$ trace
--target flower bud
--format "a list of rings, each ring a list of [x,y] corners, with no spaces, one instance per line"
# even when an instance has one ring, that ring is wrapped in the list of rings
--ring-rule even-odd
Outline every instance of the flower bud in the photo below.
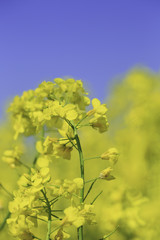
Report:
[[[93,109],[87,112],[87,116],[93,116],[91,115],[95,114],[96,110],[95,112],[95,109]]]
[[[115,164],[118,160],[119,154],[116,148],[111,148],[109,149],[105,152],[102,154],[101,155],[101,159],[105,160],[109,160],[111,163]]]
[[[115,179],[115,177],[111,175],[110,174],[113,169],[110,167],[107,168],[101,171],[100,176],[99,174],[99,178],[107,180],[111,180]]]

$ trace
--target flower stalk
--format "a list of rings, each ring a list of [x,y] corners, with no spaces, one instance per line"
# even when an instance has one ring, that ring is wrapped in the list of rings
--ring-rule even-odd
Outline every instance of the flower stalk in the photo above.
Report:
[[[84,161],[82,149],[79,137],[78,135],[76,126],[73,125],[70,121],[66,120],[66,121],[72,128],[74,132],[74,136],[76,141],[77,149],[79,153],[80,167],[80,171],[81,177],[83,180],[83,188],[81,189],[80,196],[80,203],[82,204],[84,201],[84,186],[85,182],[84,173]],[[83,226],[80,226],[77,230],[77,234],[78,240],[83,240]]]

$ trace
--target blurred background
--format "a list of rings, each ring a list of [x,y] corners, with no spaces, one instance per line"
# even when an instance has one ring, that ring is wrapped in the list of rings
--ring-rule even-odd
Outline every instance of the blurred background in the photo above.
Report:
[[[77,79],[82,79],[86,88],[89,92],[91,98],[96,97],[107,104],[108,109],[109,131],[102,135],[93,130],[85,129],[81,135],[85,157],[96,156],[111,147],[116,147],[120,153],[119,161],[115,167],[115,181],[97,184],[95,190],[89,197],[92,198],[103,189],[103,194],[97,201],[95,205],[97,213],[97,220],[100,224],[93,228],[89,228],[84,240],[95,239],[114,230],[119,224],[119,229],[108,239],[113,240],[159,240],[160,232],[159,226],[160,222],[160,212],[159,208],[160,196],[160,126],[160,76],[159,71],[160,63],[159,59],[160,53],[160,2],[155,0],[129,1],[125,0],[99,1],[52,1],[30,0],[25,2],[16,1],[0,1],[0,115],[1,119],[0,134],[0,155],[13,144],[13,133],[9,123],[3,121],[6,107],[15,95],[21,95],[24,90],[33,89],[44,80],[51,80],[56,77],[73,77]],[[0,179],[11,192],[16,186],[17,174],[11,169],[7,168],[5,163],[0,162]],[[62,159],[62,161],[55,160],[54,164],[56,168],[55,175],[60,176],[62,170],[72,178],[77,174],[77,165],[72,161],[68,162]],[[87,173],[87,179],[93,178],[106,166],[106,162],[93,160],[91,170],[88,160]],[[0,192],[0,221],[6,216],[8,197]],[[31,157],[33,148],[28,140],[26,154],[24,161]],[[7,227],[4,232],[0,234],[0,239],[13,239],[8,234]]]

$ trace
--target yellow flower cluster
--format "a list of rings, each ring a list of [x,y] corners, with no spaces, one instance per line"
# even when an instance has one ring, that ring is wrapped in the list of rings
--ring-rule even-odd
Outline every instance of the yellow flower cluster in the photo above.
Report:
[[[37,208],[37,206],[39,206],[43,207],[44,206],[44,202],[40,200],[42,198],[42,194],[41,191],[50,180],[49,168],[41,168],[40,171],[36,171],[35,169],[31,169],[31,174],[23,174],[18,181],[19,188],[18,191],[14,192],[14,200],[9,203],[9,210],[11,214],[11,216],[7,221],[11,234],[19,239],[27,240],[30,239],[34,239],[34,237],[32,233],[32,228],[37,225],[38,216],[41,215],[42,217],[46,215],[43,209],[44,208]]]
[[[68,120],[77,123],[85,116],[86,112],[85,113],[86,108],[90,103],[90,99],[85,95],[87,95],[80,80],[69,79],[65,80],[58,78],[51,82],[42,82],[37,89],[28,91],[23,93],[22,97],[16,96],[14,99],[13,103],[10,105],[9,110],[12,114],[13,123],[15,132],[15,139],[22,133],[27,136],[36,134],[41,130],[44,125],[51,127],[56,127],[63,132],[66,127],[62,126],[65,124],[63,120],[67,119]],[[107,109],[105,104],[101,104],[99,100],[95,98],[92,101],[93,109],[88,112],[86,116],[92,116],[89,122],[92,127],[99,130],[99,132],[107,131],[108,127],[108,123],[106,115]]]
[[[72,207],[72,206],[65,209],[64,212],[66,216],[63,220],[62,223],[62,225],[73,225],[77,228],[85,224],[86,221],[89,224],[94,224],[95,222],[95,215],[94,210],[93,212],[94,206],[92,205],[84,204],[84,206],[82,207]]]
[[[65,209],[64,212],[65,216],[61,222],[61,223],[58,229],[54,233],[53,231],[54,240],[59,240],[66,239],[70,238],[70,235],[67,233],[63,231],[63,229],[64,227],[73,226],[77,228],[78,228],[84,225],[85,223],[90,224],[94,224],[96,223],[95,219],[94,206],[89,204],[84,204],[84,206],[71,206]]]
[[[90,105],[90,101],[86,94],[82,83],[80,80],[76,81],[74,79],[70,79],[64,80],[59,78],[54,80],[56,83],[50,82],[42,82],[37,89],[28,91],[23,93],[22,97],[16,96],[13,102],[10,106],[9,110],[12,114],[15,133],[15,140],[21,132],[27,136],[32,135],[40,131],[40,130],[44,124],[51,126],[60,127],[62,122],[61,120],[66,118],[70,120],[75,120],[81,118],[86,106]]]
[[[37,141],[36,146],[37,152],[40,154],[37,160],[37,163],[39,167],[47,167],[53,156],[57,158],[61,157],[69,160],[71,157],[71,151],[74,149],[69,141],[62,138],[58,139],[56,138],[52,138],[48,136],[47,136],[45,140],[43,142],[41,141]]]
[[[65,179],[63,180],[58,179],[54,181],[53,180],[53,184],[51,184],[49,188],[50,188],[52,192],[51,194],[56,197],[56,196],[60,196],[62,195],[67,198],[72,198],[75,193],[78,197],[79,192],[83,187],[83,179],[81,178],[76,178],[72,180]]]

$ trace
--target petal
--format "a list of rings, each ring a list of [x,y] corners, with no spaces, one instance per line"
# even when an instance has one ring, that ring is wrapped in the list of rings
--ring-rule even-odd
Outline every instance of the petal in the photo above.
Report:
[[[99,100],[96,98],[95,97],[92,101],[93,108],[95,108],[99,107],[101,103],[100,100]]]

